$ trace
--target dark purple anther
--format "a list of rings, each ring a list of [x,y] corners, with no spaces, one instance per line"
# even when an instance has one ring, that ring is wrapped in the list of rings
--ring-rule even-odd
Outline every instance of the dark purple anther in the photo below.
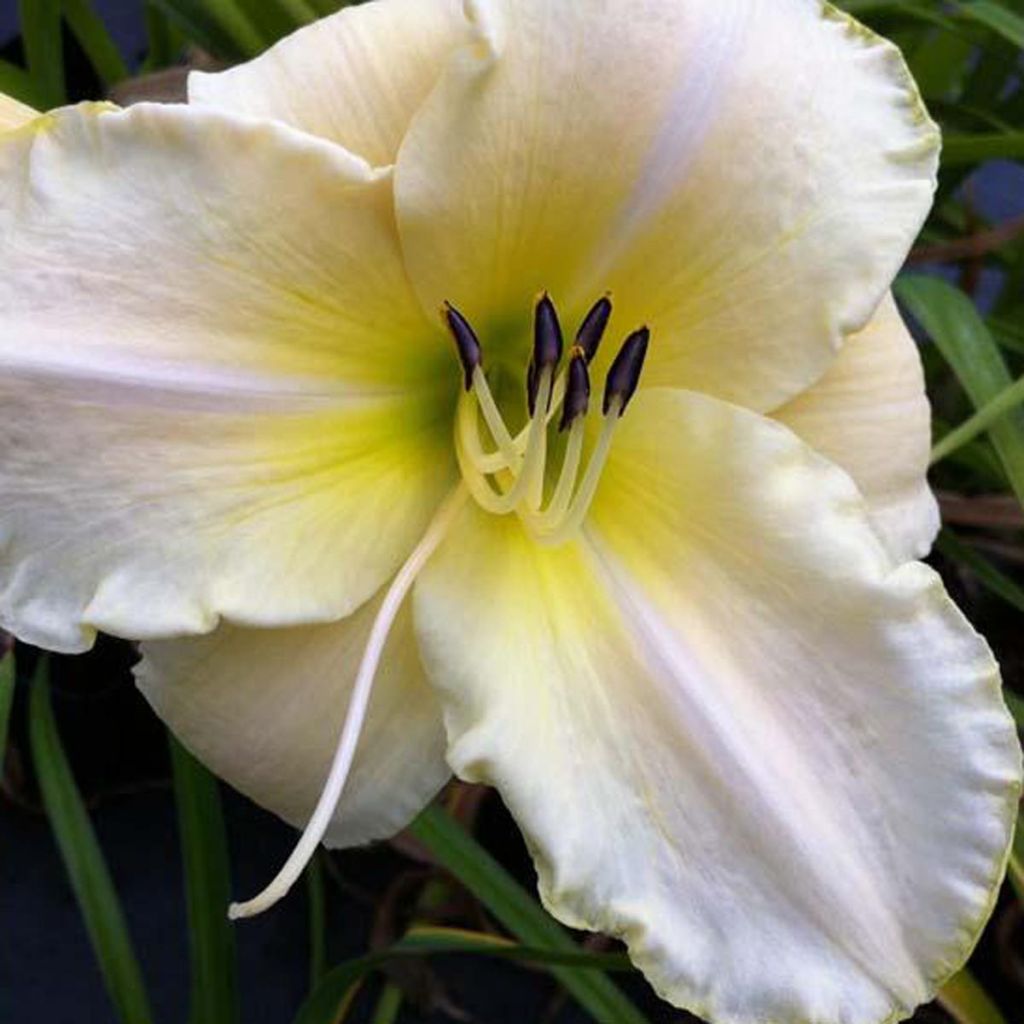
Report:
[[[556,309],[549,295],[545,291],[536,304],[534,318],[534,339],[533,352],[527,374],[527,396],[529,413],[532,417],[535,412],[542,371],[546,369],[553,373],[561,358],[563,346],[562,332]]]
[[[534,329],[533,365],[539,370],[546,368],[554,369],[561,359],[563,348],[562,332],[556,308],[546,291],[540,298],[535,308]]]
[[[614,399],[618,398],[620,402],[618,414],[622,416],[637,387],[648,348],[650,333],[649,328],[643,327],[629,336],[623,344],[612,364],[606,379],[603,406],[603,413],[607,415]]]
[[[465,390],[469,391],[472,387],[473,371],[480,365],[482,356],[480,344],[476,335],[466,318],[447,301],[442,308],[442,316],[455,342],[460,362],[463,368]]]
[[[591,386],[586,357],[581,349],[573,347],[568,370],[568,377],[559,427],[559,431],[564,431],[578,418],[586,415],[588,410]]]
[[[612,310],[612,304],[607,294],[599,300],[589,311],[583,321],[576,336],[575,346],[581,349],[588,364],[593,361],[608,324]]]

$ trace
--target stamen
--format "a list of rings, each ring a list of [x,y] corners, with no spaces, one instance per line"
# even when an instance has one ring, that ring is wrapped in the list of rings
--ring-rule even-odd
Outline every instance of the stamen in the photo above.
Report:
[[[467,392],[459,401],[455,434],[457,458],[468,490],[484,509],[497,515],[515,512],[539,542],[554,546],[572,538],[581,527],[591,505],[608,458],[615,429],[637,389],[651,337],[645,326],[629,335],[614,358],[605,381],[602,426],[581,481],[579,476],[591,390],[588,366],[595,357],[610,320],[613,305],[607,294],[592,306],[579,327],[566,371],[557,373],[563,350],[562,331],[554,304],[546,292],[539,297],[534,310],[534,343],[527,376],[528,425],[514,438],[508,430],[480,364],[480,346],[469,324],[447,303],[444,314],[457,344],[467,383]],[[560,406],[559,432],[569,431],[559,474],[549,503],[543,508],[548,441],[547,429]],[[497,448],[485,452],[480,434],[482,416]]]
[[[475,370],[480,366],[482,355],[479,341],[472,327],[463,315],[447,301],[443,305],[441,311],[442,318],[452,335],[464,373],[464,390],[470,390]]]
[[[554,371],[560,361],[563,349],[562,332],[556,309],[549,295],[545,292],[540,297],[535,308],[534,321],[534,342],[532,358],[528,369],[527,382],[528,410],[532,418],[535,412],[541,375],[546,370]],[[542,406],[545,414],[548,410],[548,406]]]
[[[506,464],[499,453],[484,453],[480,441],[477,414],[477,405],[470,393],[460,397],[457,413],[457,426],[455,434],[457,458],[463,478],[473,497],[485,510],[494,514],[506,514],[503,493],[495,490],[487,478],[490,473],[503,472],[506,477],[511,477]],[[492,460],[497,460],[493,468],[489,468]]]
[[[576,335],[575,346],[581,349],[588,364],[592,362],[597,352],[611,316],[612,308],[610,296],[606,294],[589,310]]]
[[[546,455],[547,418],[544,412],[550,401],[552,386],[552,368],[540,369],[536,405],[530,421],[526,450],[518,473],[512,486],[502,497],[500,507],[505,512],[513,511],[526,496],[536,497],[539,482],[542,488]]]
[[[610,451],[615,429],[637,387],[648,347],[650,332],[645,326],[629,336],[614,359],[606,381],[603,406],[604,420],[602,428],[579,489],[560,522],[554,514],[554,498],[550,510],[538,522],[537,538],[542,544],[555,546],[571,539],[581,527],[596,494],[597,488]],[[567,449],[566,462],[572,453]],[[569,403],[569,390],[565,401]],[[570,375],[570,391],[572,387],[572,379]],[[577,470],[572,467],[573,475]],[[564,495],[555,495],[564,499]]]
[[[644,363],[649,342],[650,332],[648,328],[642,327],[627,338],[614,360],[607,374],[603,404],[603,412],[608,415],[614,400],[619,398],[618,415],[622,415],[636,390]]]
[[[235,919],[252,916],[266,910],[284,896],[299,877],[323,838],[334,814],[350,769],[369,703],[373,680],[380,662],[388,636],[402,604],[416,578],[445,537],[467,497],[466,489],[460,485],[442,503],[419,543],[392,581],[374,621],[356,678],[332,765],[316,807],[303,833],[288,859],[273,880],[259,895],[243,903],[232,903],[228,910],[228,918]]]
[[[522,451],[517,448],[491,392],[482,368],[478,365],[472,371],[472,388],[489,429],[499,449],[498,453],[489,453],[493,455],[500,455],[501,463],[492,472],[502,468],[515,469],[522,460]],[[480,452],[486,457],[487,453]]]
[[[579,489],[569,509],[561,523],[546,532],[540,532],[537,537],[541,544],[555,546],[570,540],[580,529],[596,493],[598,485],[610,451],[614,433],[622,412],[621,399],[614,395],[604,419],[602,428]]]
[[[585,435],[585,420],[581,417],[573,422],[570,429],[562,465],[552,498],[547,508],[527,524],[537,532],[549,531],[558,527],[566,515],[578,475]]]
[[[563,432],[577,419],[586,415],[589,406],[590,390],[590,381],[585,354],[581,349],[574,347],[569,365],[566,389],[563,401],[559,430]]]
[[[588,364],[594,359],[612,313],[611,295],[605,295],[588,311],[577,333],[574,348],[581,348]],[[490,474],[499,472],[510,465],[509,453],[501,450],[500,444],[498,451],[487,453],[480,449],[479,458],[474,460],[480,472]],[[550,405],[547,415],[548,423],[554,418],[562,404],[566,390],[568,374],[562,371],[555,379]],[[481,400],[481,407],[492,433],[504,427],[504,422],[492,423],[485,402],[490,398],[489,406],[496,408],[488,387],[484,394],[483,388],[487,388],[486,378],[480,370],[482,380],[478,396]],[[525,452],[529,428],[527,424],[512,440],[512,447],[519,458]],[[528,395],[531,388],[533,361],[528,370]],[[477,383],[474,377],[475,388]]]

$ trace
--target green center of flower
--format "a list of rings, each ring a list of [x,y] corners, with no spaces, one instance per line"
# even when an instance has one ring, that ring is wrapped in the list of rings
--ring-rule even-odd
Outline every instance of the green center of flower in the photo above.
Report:
[[[624,341],[607,374],[601,412],[602,423],[584,472],[580,475],[590,401],[589,365],[596,355],[611,314],[611,300],[606,296],[595,303],[581,323],[566,366],[562,369],[563,339],[557,311],[547,292],[537,300],[534,312],[534,338],[532,356],[526,372],[527,424],[513,437],[488,385],[479,338],[465,317],[448,302],[441,314],[454,340],[464,374],[464,393],[460,396],[455,427],[456,452],[465,485],[480,506],[493,514],[503,515],[515,512],[536,541],[548,545],[561,544],[574,536],[582,524],[596,492],[617,424],[637,388],[649,341],[649,330],[643,326]],[[549,426],[558,415],[557,432],[567,434],[560,468],[548,487]],[[494,447],[487,450],[481,437],[481,419]]]

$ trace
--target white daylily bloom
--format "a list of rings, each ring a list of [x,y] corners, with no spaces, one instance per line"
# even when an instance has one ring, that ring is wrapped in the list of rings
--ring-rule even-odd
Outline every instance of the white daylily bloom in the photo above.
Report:
[[[307,832],[280,876],[243,914],[277,899],[320,839],[347,845],[394,833],[455,773],[498,786],[535,855],[543,901],[565,923],[617,935],[664,998],[721,1022],[800,1021],[871,1024],[906,1014],[965,960],[988,914],[1003,872],[1020,788],[1020,753],[991,655],[923,564],[938,518],[925,480],[930,423],[918,355],[887,292],[934,192],[938,137],[896,49],[818,0],[477,0],[375,0],[306,28],[244,67],[191,78],[189,107],[73,108],[41,117],[0,105],[0,379],[5,413],[0,431],[0,626],[65,652],[88,648],[97,629],[146,641],[138,683],[178,736],[216,772]],[[559,314],[582,333],[563,362]],[[606,388],[587,409],[590,377]]]

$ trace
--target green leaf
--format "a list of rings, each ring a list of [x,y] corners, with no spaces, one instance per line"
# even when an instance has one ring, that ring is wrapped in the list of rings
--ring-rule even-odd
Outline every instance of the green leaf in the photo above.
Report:
[[[66,100],[61,29],[61,13],[60,0],[19,0],[20,22],[27,66],[39,99],[39,105],[45,108],[61,106]]]
[[[1024,132],[999,132],[968,135],[949,134],[944,137],[942,149],[942,163],[944,167],[972,164],[994,159],[1017,159],[1024,158]]]
[[[996,422],[1024,401],[1024,376],[984,404],[972,417],[944,436],[931,452],[931,464],[937,463],[990,428]]]
[[[384,987],[377,1002],[371,1024],[395,1024],[399,1012],[404,998],[402,991],[396,984],[388,982]]]
[[[168,733],[183,863],[191,949],[191,1024],[230,1024],[240,1019],[234,930],[226,912],[231,896],[230,871],[226,835],[217,780]]]
[[[988,320],[989,327],[997,341],[1005,348],[1018,354],[1024,354],[1024,317],[1019,319],[1000,316],[990,316]]]
[[[128,71],[117,46],[110,37],[102,20],[97,16],[88,0],[62,0],[63,13],[67,23],[102,81],[108,88],[128,76]]]
[[[318,17],[322,17],[334,13],[341,8],[349,5],[350,0],[308,0],[309,4],[315,11]]]
[[[963,969],[945,984],[938,994],[938,1001],[952,1016],[958,1024],[1006,1024],[1002,1015],[984,990],[967,969]]]
[[[963,14],[993,30],[1015,46],[1024,49],[1024,18],[993,0],[971,0],[971,2],[958,2],[957,7]]]
[[[13,699],[16,675],[15,670],[15,659],[12,651],[8,650],[0,660],[0,776],[3,769],[10,715]]]
[[[932,339],[955,373],[976,408],[982,408],[1006,390],[1013,382],[999,348],[973,303],[965,294],[940,279],[915,275],[898,277],[895,287],[897,296]],[[989,434],[1002,462],[1011,485],[1019,500],[1024,506],[1024,411],[1016,408],[990,424]]]
[[[968,75],[973,60],[976,56],[977,48],[972,41],[952,32],[931,33],[927,32],[915,49],[907,55],[908,63],[922,95],[929,100],[954,96],[959,94]]]
[[[25,69],[4,60],[0,60],[0,91],[32,107],[40,108],[46,105],[39,91],[35,82]]]
[[[986,588],[1020,611],[1024,613],[1024,589],[993,565],[977,551],[961,540],[947,528],[943,528],[938,538],[937,545],[940,552],[947,557],[968,567]]]
[[[550,966],[577,966],[600,970],[628,973],[636,970],[626,954],[620,953],[598,953],[585,950],[570,940],[571,948],[554,949],[528,946],[498,935],[457,928],[421,925],[410,929],[400,944],[401,951],[406,954],[439,953],[463,953],[489,955],[503,959]]]
[[[522,943],[533,948],[570,953],[578,951],[578,946],[563,928],[456,822],[437,805],[426,809],[409,828],[412,834],[429,849],[433,856],[485,905],[496,918]],[[615,1021],[619,1024],[641,1024],[646,1019],[609,979],[599,972],[552,967],[552,973],[571,995],[599,1022]]]
[[[214,55],[229,60],[249,59],[262,51],[269,41],[262,38],[250,21],[233,0],[152,0],[153,5],[167,15],[170,21],[184,31],[187,37]]]
[[[307,0],[273,0],[292,20],[297,27],[319,19],[320,14],[314,6]]]
[[[320,852],[318,850],[309,863],[305,872],[309,905],[310,982],[311,990],[316,988],[326,972],[326,904],[323,866]]]
[[[1021,824],[1021,820],[1018,815],[1008,866],[1008,876],[1018,899],[1024,904],[1024,828]]]
[[[1008,706],[1020,731],[1024,732],[1024,697],[1019,696],[1011,690],[1005,689],[1004,694]]]
[[[145,7],[145,21],[148,44],[146,57],[141,68],[142,73],[150,73],[173,65],[179,58],[185,46],[185,38],[177,25],[172,25],[166,13],[158,8],[152,0],[148,0]]]
[[[838,6],[858,18],[867,16],[874,17],[882,15],[898,15],[950,30],[955,30],[955,23],[941,12],[931,0],[924,2],[914,2],[914,0],[839,0]]]
[[[42,658],[32,686],[29,707],[29,732],[33,760],[45,808],[109,995],[122,1024],[150,1024],[152,1017],[141,974],[114,886],[61,744],[50,700],[47,659]]]
[[[550,969],[585,968],[589,974],[601,970],[629,971],[633,969],[627,958],[620,954],[603,954],[584,951],[570,941],[572,949],[559,951],[525,946],[500,937],[448,928],[414,928],[402,939],[387,949],[344,962],[330,971],[300,1009],[293,1024],[334,1024],[339,1010],[368,975],[396,959],[458,953],[484,955],[519,962],[544,966]],[[614,1021],[618,1024],[643,1018],[616,1015],[616,1011],[610,1007],[608,1016],[597,1017],[602,1023]]]

